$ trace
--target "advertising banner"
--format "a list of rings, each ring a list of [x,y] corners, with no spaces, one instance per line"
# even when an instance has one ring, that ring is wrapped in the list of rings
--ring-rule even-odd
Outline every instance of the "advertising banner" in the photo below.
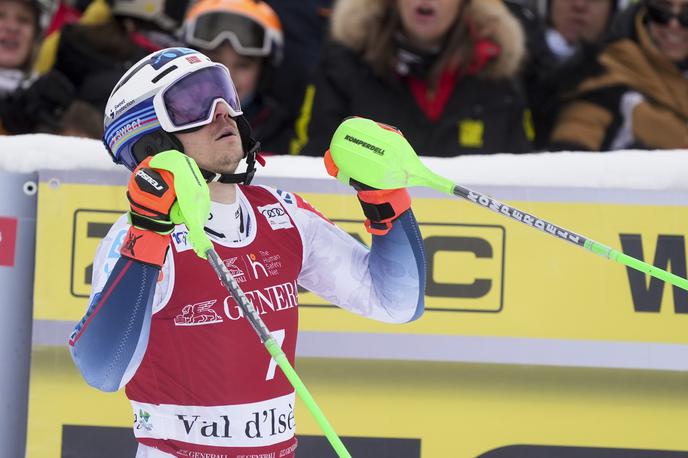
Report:
[[[669,344],[688,344],[688,293],[604,259],[558,239],[464,201],[442,198],[414,197],[413,208],[422,230],[428,265],[426,312],[422,320],[403,326],[389,326],[346,313],[305,291],[300,294],[301,329],[305,331],[419,335],[502,337],[507,338]],[[91,262],[98,244],[111,225],[128,207],[122,185],[91,185],[65,181],[54,187],[41,182],[37,243],[38,257],[52,260],[50,264],[39,263],[36,271],[35,320],[77,321],[82,315],[90,292]],[[607,203],[603,201],[586,203],[538,201],[535,189],[531,201],[507,201],[513,205],[676,274],[686,277],[685,222],[688,216],[688,206],[672,205],[659,206]],[[352,194],[317,193],[317,179],[309,188],[307,180],[300,180],[303,196],[346,231],[368,244],[370,237],[363,227],[360,208]]]
[[[23,456],[26,433],[26,411],[28,399],[28,390],[27,381],[29,376],[32,299],[31,295],[33,282],[36,193],[37,186],[35,174],[11,174],[0,171],[0,196],[8,196],[0,199],[0,292],[0,315],[2,319],[0,326],[0,398],[5,414],[0,417],[0,456]]]
[[[418,322],[402,325],[380,324],[348,313],[303,290],[300,294],[300,338],[297,369],[347,445],[364,448],[356,456],[512,458],[526,456],[669,458],[688,451],[688,436],[676,432],[688,426],[684,413],[688,398],[684,388],[688,374],[688,294],[475,205],[428,192],[413,192],[413,208],[422,232],[428,264],[425,314]],[[104,394],[86,386],[71,363],[64,341],[87,305],[93,256],[100,239],[127,207],[123,175],[100,172],[98,176],[55,173],[41,177],[38,208],[36,286],[34,292],[34,341],[29,428],[29,457],[132,456],[131,410],[122,393]],[[650,205],[636,193],[586,192],[584,200],[577,189],[541,190],[530,188],[499,191],[498,199],[681,276],[686,276],[685,224],[688,208],[684,203]],[[364,243],[370,242],[358,203],[349,188],[321,180],[295,179],[268,180],[262,182],[298,192],[325,215]],[[329,456],[316,425],[300,402],[297,408],[298,432],[304,435],[299,456]],[[370,451],[378,447],[394,451],[394,455]],[[103,450],[91,456],[93,444],[102,444]],[[62,390],[57,397],[53,388],[57,382]]]

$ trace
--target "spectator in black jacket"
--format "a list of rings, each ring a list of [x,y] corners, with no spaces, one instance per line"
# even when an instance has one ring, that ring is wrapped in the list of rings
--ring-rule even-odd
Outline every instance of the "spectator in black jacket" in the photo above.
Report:
[[[41,34],[41,20],[44,12],[37,0],[0,0],[0,134],[19,134],[31,132],[40,124],[44,124],[57,116],[66,105],[72,92],[69,84],[64,85],[62,80],[55,80],[52,75],[37,79],[31,72],[35,53]],[[59,87],[61,91],[53,92],[52,87]]]
[[[56,48],[52,66],[31,88],[35,93],[32,98],[39,100],[59,100],[58,107],[40,114],[40,122],[36,122],[36,116],[29,116],[26,123],[15,128],[16,133],[36,131],[73,134],[78,127],[81,135],[100,139],[102,135],[102,123],[92,122],[101,118],[112,87],[133,63],[152,52],[178,43],[174,35],[184,16],[189,0],[112,0],[112,16],[104,22],[95,24],[74,23],[63,26]],[[36,87],[42,79],[46,83]]]
[[[335,4],[332,16],[331,41],[324,48],[313,84],[306,90],[300,118],[296,122],[296,137],[290,145],[291,154],[323,155],[335,129],[345,117],[355,115],[371,118],[400,128],[420,155],[449,156],[506,152],[519,153],[531,150],[525,126],[526,100],[517,78],[524,53],[524,35],[521,26],[500,0],[459,0],[443,2],[419,2],[411,0],[341,0]]]
[[[326,38],[333,0],[267,0],[280,19],[283,30],[285,43],[284,56],[279,69],[270,82],[270,92],[289,112],[294,119],[298,113],[306,86],[313,73],[318,61],[322,45]]]

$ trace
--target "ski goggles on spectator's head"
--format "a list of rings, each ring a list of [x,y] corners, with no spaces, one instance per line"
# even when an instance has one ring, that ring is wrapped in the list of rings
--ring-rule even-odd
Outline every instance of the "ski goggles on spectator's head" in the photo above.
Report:
[[[218,103],[225,103],[231,117],[236,117],[243,114],[236,89],[231,79],[229,71],[224,65],[217,63],[194,72],[184,75],[160,91],[154,96],[153,103],[157,117],[163,130],[170,132],[176,132],[202,126],[211,123]]]
[[[672,9],[670,4],[666,4],[654,1],[648,1],[646,5],[648,17],[651,21],[661,25],[668,25],[673,18],[676,18],[682,28],[688,28],[688,5],[684,4],[678,13],[675,13]]]
[[[256,21],[244,15],[221,11],[212,11],[201,14],[185,23],[183,40],[190,46],[207,50],[213,50],[220,46],[224,40],[228,40],[232,47],[238,54],[248,56],[266,56],[270,54],[273,45],[269,30]]]

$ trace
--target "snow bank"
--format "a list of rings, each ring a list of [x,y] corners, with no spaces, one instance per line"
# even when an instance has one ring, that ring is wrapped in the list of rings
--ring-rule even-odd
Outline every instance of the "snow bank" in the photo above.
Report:
[[[523,154],[523,155],[502,154],[483,156],[466,156],[447,159],[426,157],[422,160],[428,167],[455,182],[476,185],[590,187],[597,188],[625,188],[654,190],[671,189],[675,190],[688,189],[688,150],[661,151],[626,151],[599,153],[573,152]],[[12,172],[28,173],[41,169],[77,169],[118,170],[118,166],[112,163],[101,142],[94,140],[38,134],[13,136],[0,136],[0,170]],[[266,167],[257,172],[262,176],[287,177],[327,178],[321,159],[296,156],[269,156]]]

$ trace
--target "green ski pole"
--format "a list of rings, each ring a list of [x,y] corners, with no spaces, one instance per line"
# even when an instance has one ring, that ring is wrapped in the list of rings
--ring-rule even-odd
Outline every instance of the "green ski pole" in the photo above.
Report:
[[[287,378],[307,407],[337,454],[341,458],[351,458],[350,454],[317,404],[307,388],[291,365],[281,348],[274,339],[255,308],[248,299],[217,253],[204,231],[203,226],[208,217],[210,206],[209,191],[197,165],[191,158],[175,150],[156,154],[150,163],[151,167],[170,171],[174,176],[174,182],[177,198],[172,210],[172,221],[177,224],[185,223],[189,231],[188,236],[197,255],[209,262],[223,284],[230,293],[265,347]]]
[[[443,193],[462,198],[514,220],[586,249],[591,252],[662,280],[688,291],[688,280],[618,251],[605,245],[533,215],[503,203],[491,197],[456,184],[430,170],[421,162],[413,148],[398,130],[365,118],[353,117],[342,122],[333,136],[330,146],[330,155],[338,170],[337,178],[347,184],[353,179],[369,186],[380,189],[392,189],[417,186],[428,187]]]

